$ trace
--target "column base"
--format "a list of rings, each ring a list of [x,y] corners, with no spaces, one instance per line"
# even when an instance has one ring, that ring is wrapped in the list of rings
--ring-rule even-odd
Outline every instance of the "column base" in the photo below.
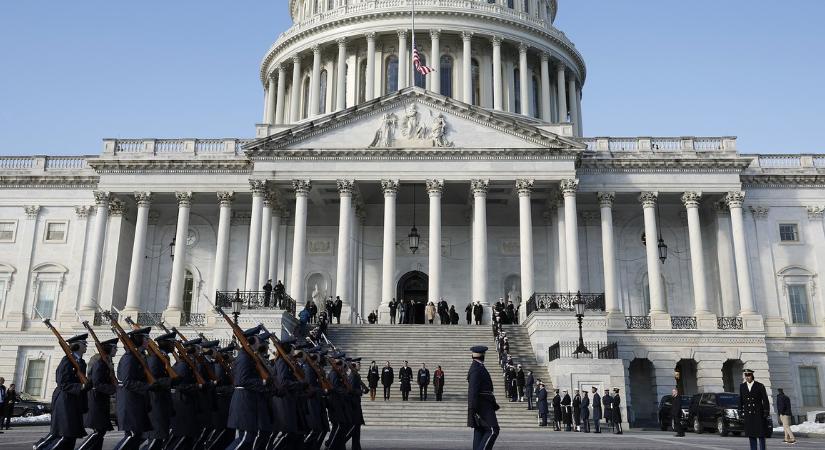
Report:
[[[138,322],[138,315],[140,312],[137,308],[133,308],[125,307],[121,312],[121,319],[123,319],[127,317],[129,317],[136,322]]]
[[[348,324],[355,323],[354,311],[350,305],[346,304],[342,304],[341,313],[341,324]],[[365,324],[367,320],[366,316],[362,316]]]
[[[166,324],[170,326],[174,326],[176,327],[181,326],[183,317],[182,310],[176,309],[166,309],[163,314],[163,318]]]
[[[760,315],[756,313],[740,313],[740,317],[742,318],[743,325],[743,329],[747,331],[764,331],[765,327],[764,318]]]
[[[649,315],[651,323],[651,330],[672,330],[671,315],[667,313],[661,313],[651,312]]]
[[[624,318],[624,313],[620,311],[609,311],[606,316],[607,320],[607,330],[623,330],[627,328],[627,323]]]
[[[780,317],[771,317],[769,318],[765,318],[764,321],[766,336],[771,337],[787,337],[787,325],[784,319]]]
[[[391,320],[389,310],[389,305],[382,303],[378,309],[378,324],[390,324]]]
[[[709,331],[718,329],[717,316],[711,313],[696,313],[697,329]]]

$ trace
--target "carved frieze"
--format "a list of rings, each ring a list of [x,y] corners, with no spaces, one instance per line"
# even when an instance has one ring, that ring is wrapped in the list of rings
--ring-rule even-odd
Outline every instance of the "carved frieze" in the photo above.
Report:
[[[454,144],[446,138],[449,130],[444,114],[438,112],[435,116],[431,110],[429,126],[423,124],[416,103],[411,103],[405,110],[403,117],[399,118],[395,113],[386,113],[381,116],[380,123],[368,148],[417,148],[422,147],[445,148],[451,148]]]

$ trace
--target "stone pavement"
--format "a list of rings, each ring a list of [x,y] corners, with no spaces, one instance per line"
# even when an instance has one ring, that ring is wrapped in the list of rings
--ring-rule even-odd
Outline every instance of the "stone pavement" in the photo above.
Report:
[[[721,437],[711,434],[696,435],[689,432],[686,438],[676,438],[670,433],[655,431],[630,431],[620,436],[608,434],[588,434],[557,432],[546,430],[503,430],[495,448],[501,450],[577,449],[649,450],[674,449],[737,450],[749,448],[747,439],[740,437]],[[472,437],[471,430],[467,428],[450,429],[446,428],[407,428],[399,430],[383,427],[365,427],[362,433],[362,448],[367,449],[470,449]],[[4,450],[29,450],[33,442],[49,431],[47,426],[15,428],[0,436],[0,447]],[[825,440],[813,438],[800,438],[796,446],[786,446],[779,438],[768,439],[768,448],[791,447],[797,449],[825,449]],[[107,436],[104,450],[111,449],[120,437],[120,433],[114,432]]]

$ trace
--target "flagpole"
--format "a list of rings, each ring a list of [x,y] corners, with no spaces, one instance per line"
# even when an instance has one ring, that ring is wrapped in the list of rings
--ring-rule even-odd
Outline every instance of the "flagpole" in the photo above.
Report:
[[[409,78],[409,86],[415,86],[415,68],[413,62],[413,56],[415,48],[415,0],[411,0],[412,8],[412,12],[411,16],[412,20],[411,41],[410,53],[408,57],[408,62],[410,69]]]

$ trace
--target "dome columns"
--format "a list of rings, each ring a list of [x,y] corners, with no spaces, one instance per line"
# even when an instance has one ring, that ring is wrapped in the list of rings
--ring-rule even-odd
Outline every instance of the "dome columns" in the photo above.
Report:
[[[431,44],[431,60],[430,65],[440,69],[440,59],[441,55],[440,38],[441,30],[430,30]],[[441,95],[441,74],[437,74],[430,79],[431,91]]]
[[[367,61],[366,66],[366,70],[365,97],[367,101],[374,99],[375,95],[375,39],[376,35],[374,31],[366,34],[367,46],[367,50],[366,57]]]
[[[473,104],[472,91],[472,45],[471,45],[473,33],[464,31],[466,32],[462,32],[463,50],[462,54],[463,94],[463,101],[468,104]]]
[[[337,41],[338,46],[337,63],[336,102],[336,110],[339,111],[346,108],[346,56],[347,48],[346,39],[340,37]]]
[[[502,81],[501,58],[501,48],[502,38],[499,36],[494,36],[492,39],[493,67],[493,88],[494,109],[498,111],[502,111]]]

